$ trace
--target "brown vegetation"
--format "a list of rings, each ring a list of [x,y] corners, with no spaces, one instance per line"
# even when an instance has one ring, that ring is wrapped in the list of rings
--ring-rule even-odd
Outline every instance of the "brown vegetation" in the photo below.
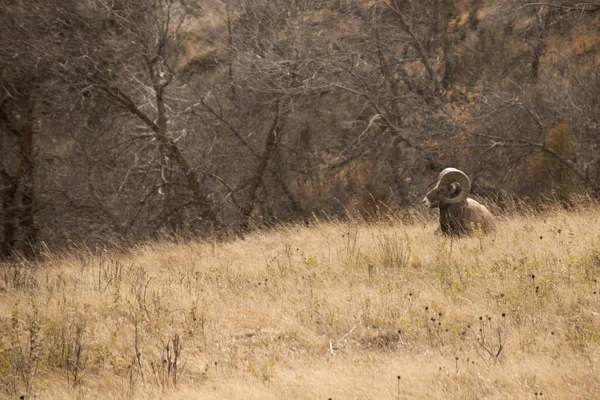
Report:
[[[115,252],[92,255],[84,249],[66,254],[44,254],[45,262],[0,263],[0,397],[73,398],[219,398],[238,399],[295,398],[299,399],[462,398],[598,398],[600,394],[596,368],[600,355],[600,320],[597,312],[600,301],[600,209],[596,206],[581,206],[577,213],[555,208],[538,215],[525,212],[501,220],[496,234],[455,240],[433,237],[436,221],[416,216],[411,224],[399,220],[328,222],[315,221],[309,226],[287,225],[232,241],[154,242]]]
[[[597,310],[600,303],[600,146],[599,1],[394,0],[376,1],[270,0],[2,0],[0,8],[0,397],[13,398],[441,398],[599,398],[600,325]],[[458,239],[436,237],[434,216],[416,208],[439,172],[452,165],[470,176],[473,195],[499,216],[495,233]]]

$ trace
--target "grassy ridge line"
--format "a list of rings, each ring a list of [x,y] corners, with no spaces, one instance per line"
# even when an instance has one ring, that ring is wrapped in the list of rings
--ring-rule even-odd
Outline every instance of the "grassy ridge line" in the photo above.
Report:
[[[108,395],[115,398],[177,397],[182,398],[351,398],[395,398],[435,398],[522,398],[540,391],[549,397],[591,398],[600,396],[595,367],[600,351],[599,285],[600,261],[600,209],[592,208],[575,212],[554,211],[538,216],[524,214],[503,219],[496,235],[449,241],[434,235],[431,221],[407,225],[396,221],[372,224],[350,223],[318,223],[310,227],[292,226],[251,234],[244,239],[223,243],[196,242],[190,243],[158,242],[124,252],[94,256],[85,253],[49,256],[43,264],[0,266],[0,394],[10,399],[28,392],[40,398],[95,398]]]

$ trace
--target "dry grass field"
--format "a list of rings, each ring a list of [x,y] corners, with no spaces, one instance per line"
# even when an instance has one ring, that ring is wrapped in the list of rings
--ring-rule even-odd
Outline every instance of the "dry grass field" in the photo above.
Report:
[[[588,206],[569,212],[557,209],[536,215],[521,213],[501,219],[496,235],[451,240],[434,236],[434,221],[426,218],[409,223],[396,220],[373,223],[349,222],[316,222],[309,226],[291,226],[252,233],[245,238],[223,242],[189,242],[163,241],[121,251],[92,255],[87,251],[45,255],[44,262],[0,265],[0,396],[8,398],[68,399],[135,399],[158,398],[209,399],[467,399],[546,398],[551,399],[600,398],[600,283],[600,207]]]

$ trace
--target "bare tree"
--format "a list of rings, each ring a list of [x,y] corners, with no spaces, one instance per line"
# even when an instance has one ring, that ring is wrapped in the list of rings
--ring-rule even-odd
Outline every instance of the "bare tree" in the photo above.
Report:
[[[471,113],[476,116],[472,131],[475,135],[475,142],[487,147],[489,151],[480,154],[487,164],[493,158],[508,159],[510,167],[501,169],[502,173],[498,178],[512,178],[523,185],[514,187],[522,194],[533,195],[532,187],[540,194],[551,195],[561,191],[563,197],[567,195],[561,182],[570,181],[571,186],[568,192],[580,189],[595,192],[599,190],[598,175],[592,166],[598,163],[597,150],[598,142],[591,133],[597,131],[598,123],[597,117],[592,111],[598,91],[598,75],[594,66],[594,53],[582,53],[575,56],[579,60],[573,64],[570,47],[556,48],[545,43],[548,36],[566,35],[573,31],[598,9],[590,3],[557,2],[541,3],[525,1],[513,3],[512,9],[498,10],[499,23],[506,26],[505,32],[505,61],[497,64],[511,75],[512,80],[503,80],[496,77],[487,80]],[[525,65],[514,60],[525,60]],[[563,171],[568,171],[568,177]]]
[[[576,2],[400,0],[373,2],[325,2],[318,0],[238,0],[234,1],[152,0],[109,1],[8,0],[0,5],[0,83],[0,251],[3,257],[18,252],[31,254],[38,242],[69,245],[74,241],[105,243],[125,239],[137,240],[164,234],[210,235],[226,231],[245,232],[253,227],[308,218],[314,214],[345,216],[357,212],[369,216],[406,206],[422,196],[429,181],[447,166],[462,168],[473,178],[475,195],[489,192],[530,196],[536,193],[567,199],[572,192],[597,192],[600,164],[597,134],[600,85],[596,65],[597,49],[589,36],[600,8],[596,2]]]

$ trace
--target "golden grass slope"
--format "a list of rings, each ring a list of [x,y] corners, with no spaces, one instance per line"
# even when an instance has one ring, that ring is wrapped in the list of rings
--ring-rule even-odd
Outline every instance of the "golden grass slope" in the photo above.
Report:
[[[252,234],[233,242],[153,243],[131,250],[94,256],[85,252],[48,256],[43,263],[0,266],[0,397],[17,398],[22,394],[41,399],[77,398],[288,399],[427,399],[584,398],[600,398],[599,362],[600,350],[600,209],[593,207],[574,212],[556,210],[539,216],[519,214],[500,221],[498,232],[492,236],[450,240],[434,236],[432,220],[407,225],[397,221],[374,223],[316,223],[311,226],[291,226]]]

